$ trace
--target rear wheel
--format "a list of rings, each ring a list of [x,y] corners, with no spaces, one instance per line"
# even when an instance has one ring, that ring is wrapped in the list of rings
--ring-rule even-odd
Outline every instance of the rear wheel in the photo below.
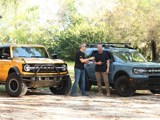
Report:
[[[23,82],[20,77],[20,75],[19,77],[16,73],[13,73],[9,74],[9,75],[6,81],[5,86],[7,92],[9,96],[14,97],[22,96],[26,94],[27,90],[26,84],[24,83]]]
[[[126,76],[122,76],[118,78],[115,83],[115,90],[118,95],[124,97],[132,96],[135,92],[135,91],[130,85],[129,80],[128,82],[128,77]]]
[[[155,90],[150,90],[150,92],[152,92],[154,94],[160,94],[160,89],[153,89]]]
[[[65,95],[70,91],[71,87],[71,80],[69,76],[65,76],[67,77],[63,77],[59,85],[51,87],[49,87],[50,91],[54,94],[59,95]]]

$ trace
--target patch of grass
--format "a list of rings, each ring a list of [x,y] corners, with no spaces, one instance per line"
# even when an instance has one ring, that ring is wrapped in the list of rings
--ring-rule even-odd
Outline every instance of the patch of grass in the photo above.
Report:
[[[0,85],[0,94],[7,92],[5,90],[5,86],[4,85]]]
[[[68,61],[66,62],[68,66],[70,66],[74,67],[74,61]]]
[[[67,62],[69,74],[71,78],[72,81],[74,78],[74,61],[67,61],[66,64]]]

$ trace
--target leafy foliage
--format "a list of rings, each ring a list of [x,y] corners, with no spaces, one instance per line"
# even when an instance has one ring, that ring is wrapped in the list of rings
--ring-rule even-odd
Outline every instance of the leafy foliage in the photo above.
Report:
[[[92,6],[93,14],[91,15],[84,15],[77,10],[84,7],[81,0],[64,0],[58,1],[60,8],[57,13],[57,17],[55,20],[53,14],[53,19],[48,19],[43,26],[40,21],[40,10],[39,6],[33,6],[26,9],[23,8],[23,3],[28,0],[0,0],[0,7],[1,13],[3,17],[0,21],[0,40],[1,44],[9,43],[28,44],[42,44],[46,46],[51,54],[56,53],[62,58],[67,59],[74,59],[75,52],[77,51],[79,44],[83,42],[87,43],[106,42],[130,42],[134,46],[140,49],[140,50],[148,59],[152,59],[151,55],[152,53],[151,43],[154,41],[157,47],[157,51],[160,50],[160,13],[160,0],[122,0],[114,0],[116,4],[111,10],[107,9],[105,5],[106,0],[101,0],[97,5],[97,0],[93,0],[88,4]],[[158,51],[156,56],[160,55]]]

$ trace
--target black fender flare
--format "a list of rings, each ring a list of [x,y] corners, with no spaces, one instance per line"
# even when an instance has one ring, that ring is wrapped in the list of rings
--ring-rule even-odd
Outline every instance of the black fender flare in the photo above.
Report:
[[[20,72],[17,66],[15,66],[11,68],[10,69],[8,73],[8,75],[11,73],[15,72],[17,75],[20,75]]]
[[[114,80],[113,78],[114,82],[115,82],[118,77],[123,76],[128,76],[129,77],[128,73],[126,71],[120,70],[119,72],[118,70],[114,76]]]

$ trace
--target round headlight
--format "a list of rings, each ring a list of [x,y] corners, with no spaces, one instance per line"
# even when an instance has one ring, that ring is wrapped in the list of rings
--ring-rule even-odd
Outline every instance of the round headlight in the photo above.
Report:
[[[66,66],[65,64],[61,66],[63,71],[66,71],[67,69],[67,64]]]
[[[24,67],[24,70],[28,72],[29,70],[30,72],[30,65],[26,64]]]
[[[140,68],[134,68],[133,71],[135,74],[139,74],[146,73],[148,71],[146,69]]]

